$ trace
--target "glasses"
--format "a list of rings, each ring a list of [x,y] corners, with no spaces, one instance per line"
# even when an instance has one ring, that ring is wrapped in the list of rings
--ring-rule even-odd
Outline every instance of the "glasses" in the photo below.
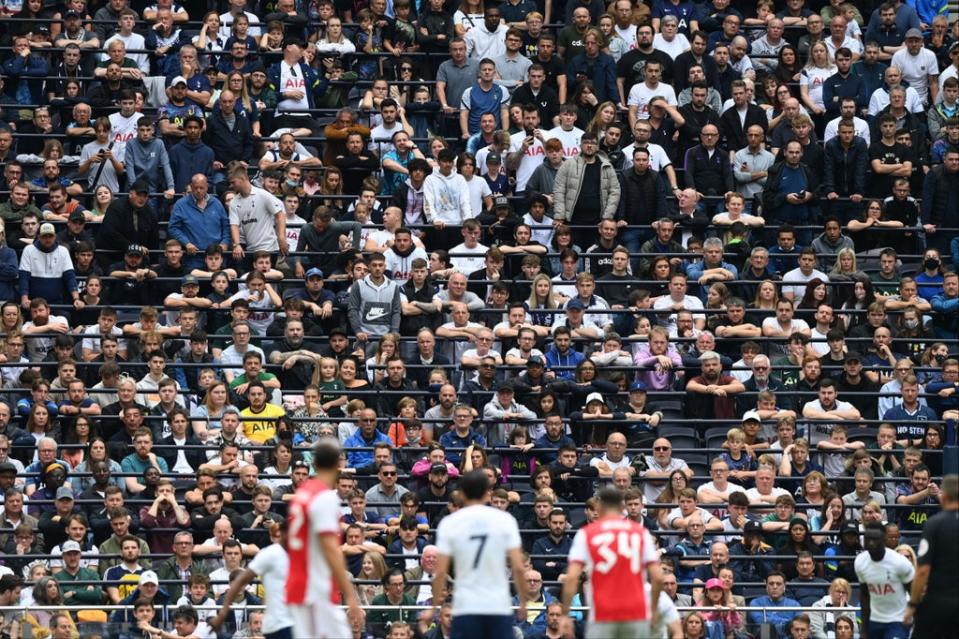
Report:
[[[762,371],[769,370],[769,366],[754,366],[753,369],[757,371]]]
[[[405,66],[400,69],[403,72],[412,72],[413,69],[410,67]]]
[[[704,137],[716,137],[719,135],[716,133],[702,133],[700,134]]]
[[[665,446],[661,446],[659,447],[654,447],[653,450],[657,452],[671,451],[671,447]]]
[[[384,471],[380,473],[386,477],[397,476],[397,472],[395,471]]]
[[[478,367],[484,369],[490,369],[495,368],[495,365],[491,364],[482,364]]]

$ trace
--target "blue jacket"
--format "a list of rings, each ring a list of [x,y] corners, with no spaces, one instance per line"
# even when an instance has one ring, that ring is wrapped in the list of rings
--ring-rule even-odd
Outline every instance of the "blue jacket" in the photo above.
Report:
[[[67,248],[57,242],[51,249],[42,248],[39,238],[24,249],[19,267],[20,292],[33,298],[42,297],[52,304],[60,304],[70,297],[63,293],[77,291],[77,282],[72,261]]]
[[[371,448],[380,443],[385,443],[392,446],[392,442],[388,436],[376,429],[371,441],[365,440],[362,435],[362,431],[358,429],[355,433],[344,442],[344,448]],[[352,468],[357,468],[374,463],[373,450],[361,450],[359,451],[351,451],[347,453],[348,466]]]
[[[316,71],[301,61],[297,67],[306,80],[306,96],[309,108],[314,110],[316,98],[324,94],[329,83],[328,79],[324,77],[320,78]],[[270,87],[277,93],[278,100],[282,102],[282,88],[280,87],[281,77],[281,66],[282,62],[278,62],[270,66],[267,72],[267,76]]]
[[[0,247],[0,299],[7,300],[15,300],[18,296],[17,286],[19,279],[19,267],[16,252],[8,246],[4,245]]]
[[[209,195],[206,209],[202,210],[197,206],[195,197],[191,193],[180,198],[174,206],[168,228],[168,232],[171,237],[178,240],[185,246],[191,242],[202,251],[213,244],[221,243],[229,246],[231,242],[229,220],[227,212],[220,200]]]
[[[778,601],[774,601],[767,594],[748,602],[751,607],[762,607],[768,610],[748,612],[748,618],[749,624],[757,627],[764,623],[769,623],[775,626],[778,636],[787,637],[785,627],[798,613],[794,611],[785,611],[777,612],[775,608],[786,607],[799,607],[800,603],[795,600],[785,596]]]
[[[192,145],[185,140],[169,148],[169,160],[174,179],[174,186],[176,193],[184,193],[193,176],[197,174],[202,174],[210,178],[213,171],[212,166],[214,159],[213,149],[201,142]]]
[[[557,378],[562,379],[573,380],[575,373],[575,367],[586,358],[583,354],[570,348],[565,355],[561,355],[554,345],[545,354],[546,363],[548,368],[555,369],[560,366],[565,367],[569,367],[562,370],[554,370]]]
[[[471,429],[469,433],[465,438],[459,437],[456,433],[455,429],[451,429],[442,435],[439,440],[446,450],[446,457],[448,461],[459,466],[463,452],[469,445],[474,444],[484,448],[486,447],[486,439],[474,429]]]
[[[584,52],[576,55],[567,66],[567,81],[569,87],[576,86],[578,74],[592,81],[595,87],[596,97],[600,102],[609,101],[618,102],[618,88],[616,82],[616,63],[612,56],[600,52],[597,58],[593,60],[589,60]]]
[[[35,55],[30,55],[25,58],[19,55],[15,55],[3,62],[2,71],[6,79],[5,86],[7,94],[21,105],[25,103],[18,95],[18,88],[21,80],[26,82],[26,88],[29,92],[29,104],[38,105],[44,98],[43,93],[44,77],[48,74],[49,66],[45,59]]]
[[[823,101],[829,118],[838,117],[840,113],[841,100],[848,97],[856,100],[857,111],[868,105],[871,94],[865,94],[866,84],[863,78],[850,69],[848,76],[844,79],[838,72],[827,78],[823,85]]]
[[[542,591],[543,596],[542,605],[539,613],[530,624],[526,619],[514,625],[522,631],[524,638],[529,638],[546,631],[546,614],[549,604],[558,601],[545,587]],[[518,606],[518,598],[513,596],[513,606]],[[535,604],[539,605],[538,600]]]

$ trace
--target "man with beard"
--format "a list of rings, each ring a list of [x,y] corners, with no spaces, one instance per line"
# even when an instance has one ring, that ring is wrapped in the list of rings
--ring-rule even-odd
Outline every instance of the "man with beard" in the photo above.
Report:
[[[300,391],[304,390],[310,383],[314,369],[319,363],[319,356],[311,350],[306,347],[304,337],[304,326],[302,321],[291,320],[286,323],[284,334],[284,339],[276,345],[269,355],[270,364],[282,364],[279,376],[283,388]]]
[[[594,133],[585,133],[581,139],[581,150],[580,154],[564,162],[557,173],[554,184],[554,220],[564,221],[577,226],[594,226],[604,219],[611,220],[615,215],[620,199],[620,185],[614,166],[604,157],[598,156],[598,140]],[[574,230],[574,240],[581,246],[587,246],[591,243],[593,232],[591,228]]]
[[[616,81],[619,92],[619,102],[621,106],[625,105],[629,89],[646,78],[644,71],[646,62],[650,60],[657,60],[661,62],[662,74],[661,82],[672,84],[673,72],[673,59],[666,53],[654,48],[653,44],[654,36],[654,29],[648,25],[642,25],[637,28],[636,35],[636,48],[623,55],[617,64]]]
[[[727,374],[723,374],[721,362],[719,354],[714,351],[706,351],[699,356],[702,367],[702,374],[690,380],[687,386],[687,398],[686,413],[688,418],[697,419],[732,419],[735,411],[734,399],[732,395],[744,392],[745,388],[743,384]]]
[[[435,527],[439,521],[450,492],[448,470],[444,463],[434,463],[430,468],[428,478],[428,486],[417,493],[417,497],[423,506],[422,514],[428,518],[431,527]]]

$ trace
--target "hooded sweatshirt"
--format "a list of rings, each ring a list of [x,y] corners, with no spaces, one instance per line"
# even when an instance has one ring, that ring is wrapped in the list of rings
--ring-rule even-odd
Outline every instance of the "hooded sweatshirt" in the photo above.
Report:
[[[364,332],[374,336],[381,336],[389,332],[398,332],[401,319],[400,286],[388,278],[378,285],[373,282],[369,274],[352,286],[349,293],[348,314],[350,323],[356,332]]]
[[[423,188],[424,202],[423,207],[424,215],[429,223],[441,221],[449,225],[460,225],[466,219],[472,216],[472,208],[469,197],[469,188],[464,178],[460,174],[453,172],[448,177],[437,171],[426,177]]]
[[[203,142],[193,143],[184,140],[171,148],[169,152],[169,161],[174,179],[174,186],[176,193],[184,193],[193,176],[197,174],[202,174],[212,178],[212,166],[214,159],[214,151]]]
[[[42,247],[39,238],[24,249],[19,265],[20,293],[31,298],[42,297],[52,304],[62,304],[65,300],[64,291],[71,292],[77,290],[77,282],[71,257],[67,248],[57,242],[49,249]]]
[[[175,187],[169,157],[164,144],[161,140],[154,138],[144,144],[137,136],[125,144],[124,160],[128,183],[131,184],[138,179],[143,179],[147,181],[151,193],[157,192]]]

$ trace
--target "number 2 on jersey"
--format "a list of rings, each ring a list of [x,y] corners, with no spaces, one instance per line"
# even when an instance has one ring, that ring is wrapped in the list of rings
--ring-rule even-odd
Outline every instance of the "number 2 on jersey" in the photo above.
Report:
[[[594,535],[591,539],[591,543],[595,546],[601,561],[597,562],[595,567],[598,572],[605,574],[614,568],[620,556],[630,561],[629,569],[634,575],[640,571],[640,551],[641,541],[639,533],[618,532],[604,532]],[[611,547],[614,542],[617,544],[615,550]]]
[[[290,519],[288,539],[288,545],[290,550],[297,551],[302,550],[304,546],[304,540],[302,534],[302,529],[305,523],[306,516],[303,505],[298,503],[293,503],[290,509]]]
[[[488,535],[484,534],[480,534],[476,535],[472,535],[468,538],[472,541],[478,541],[478,545],[474,559],[473,565],[473,569],[477,568],[484,548],[487,541]]]

